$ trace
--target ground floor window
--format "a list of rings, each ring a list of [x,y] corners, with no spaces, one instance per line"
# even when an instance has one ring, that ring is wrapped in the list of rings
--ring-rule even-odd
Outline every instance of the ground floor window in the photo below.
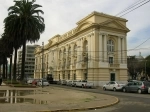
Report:
[[[59,81],[60,79],[60,73],[59,75]]]
[[[84,80],[87,80],[87,73],[84,73]]]
[[[65,79],[65,74],[63,74],[63,79]]]
[[[76,80],[76,74],[72,75],[74,76],[73,79]]]
[[[68,74],[68,80],[70,80],[70,74]]]

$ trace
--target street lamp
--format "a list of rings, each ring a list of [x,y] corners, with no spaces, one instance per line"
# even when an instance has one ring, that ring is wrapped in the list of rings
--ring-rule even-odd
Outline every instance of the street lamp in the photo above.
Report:
[[[44,71],[43,66],[43,62],[44,50],[44,42],[42,42],[42,89],[43,87],[43,73]]]
[[[146,74],[146,64],[147,60],[145,60],[145,77],[147,77]]]

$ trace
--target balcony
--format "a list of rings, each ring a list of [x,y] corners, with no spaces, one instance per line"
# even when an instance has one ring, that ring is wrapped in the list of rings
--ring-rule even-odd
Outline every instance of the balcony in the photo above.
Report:
[[[115,68],[119,68],[120,66],[120,64],[115,64],[113,63],[108,65],[110,65],[110,67]]]

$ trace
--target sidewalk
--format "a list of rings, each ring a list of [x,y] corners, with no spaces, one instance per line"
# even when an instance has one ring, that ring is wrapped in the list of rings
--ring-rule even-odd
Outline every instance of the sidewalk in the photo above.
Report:
[[[35,88],[19,88],[4,86],[0,86],[0,94],[2,90],[33,90],[35,91],[34,94],[31,94],[23,96],[17,96],[19,97],[26,98],[30,98],[34,99],[34,104],[31,104],[27,102],[25,103],[16,103],[10,104],[12,103],[6,103],[0,104],[0,112],[41,112],[66,112],[63,110],[86,110],[91,109],[102,108],[113,105],[119,102],[118,98],[112,96],[101,94],[92,93],[66,89],[65,88],[53,87]],[[35,92],[38,91],[38,93]]]

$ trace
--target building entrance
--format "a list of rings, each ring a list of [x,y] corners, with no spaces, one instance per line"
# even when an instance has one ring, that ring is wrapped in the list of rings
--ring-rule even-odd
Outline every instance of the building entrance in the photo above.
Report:
[[[110,76],[110,81],[115,81],[115,73],[111,73]]]

